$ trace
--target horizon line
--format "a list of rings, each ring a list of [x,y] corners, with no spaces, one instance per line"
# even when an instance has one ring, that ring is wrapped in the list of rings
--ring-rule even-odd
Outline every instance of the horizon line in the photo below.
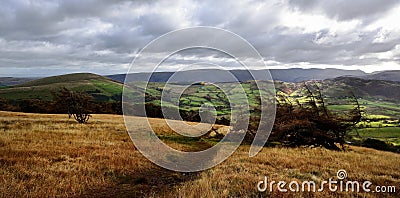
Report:
[[[41,78],[48,77],[65,75],[72,74],[87,73],[94,74],[102,76],[108,76],[115,75],[128,74],[128,73],[128,72],[124,73],[125,72],[117,73],[104,73],[102,74],[97,72],[83,71],[75,71],[67,73],[62,73],[46,75],[35,74],[27,76],[28,75],[7,75],[9,76],[4,75],[4,76],[0,74],[0,78]],[[260,69],[250,69],[251,71],[264,70],[290,70],[294,69],[311,70],[332,70],[353,71],[360,71],[366,74],[373,74],[390,71],[400,71],[400,67],[398,70],[388,69],[390,70],[379,70],[368,72],[364,70],[360,69],[355,69],[337,68],[331,67],[333,68],[327,68],[309,67],[305,68],[299,67],[294,67],[290,68],[282,68]],[[207,70],[226,70],[230,71],[237,70],[241,70],[245,71],[246,69],[235,68],[229,69],[225,69],[205,68],[202,68],[198,69],[194,69],[180,70],[182,71],[186,71]],[[166,73],[174,72],[176,71],[170,70],[160,70],[162,71],[157,71],[152,73]],[[151,71],[145,71],[141,72],[135,72],[129,73],[129,74],[151,73]]]

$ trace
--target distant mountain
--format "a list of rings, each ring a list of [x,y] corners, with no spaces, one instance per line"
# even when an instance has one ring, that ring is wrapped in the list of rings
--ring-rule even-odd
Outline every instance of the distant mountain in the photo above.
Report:
[[[31,99],[52,100],[52,92],[57,91],[62,87],[65,87],[72,90],[84,92],[90,94],[94,97],[99,101],[116,101],[121,99],[122,89],[122,84],[105,77],[99,75],[87,73],[77,73],[75,74],[70,74],[58,76],[49,77],[35,80],[21,84],[11,87],[0,89],[0,98],[15,100],[27,99]]]
[[[0,87],[3,86],[12,86],[17,85],[31,81],[35,80],[37,78],[22,78],[6,77],[0,77]]]
[[[292,69],[282,69],[270,70],[272,76],[273,76],[274,80],[284,81],[285,82],[299,82],[311,80],[322,80],[346,76],[358,77],[366,75],[366,73],[360,70],[352,70],[330,69],[332,68],[324,69],[306,69],[294,68]]]
[[[277,80],[287,82],[298,82],[310,80],[321,80],[343,76],[352,76],[357,77],[366,75],[367,74],[360,70],[351,70],[329,69],[301,69],[298,68],[294,69],[277,69],[269,70],[274,80]],[[206,81],[211,82],[215,81],[215,77],[219,78],[217,82],[232,82],[232,78],[227,75],[226,71],[211,69],[203,69],[201,70],[191,70],[179,72],[179,75],[175,79],[174,83],[183,83],[199,81]],[[167,82],[170,77],[175,74],[173,72],[156,72],[151,75],[150,82]],[[249,71],[243,70],[229,70],[240,82],[252,80],[253,79]],[[127,82],[142,81],[147,81],[146,77],[150,74],[148,73],[132,73],[128,75]],[[267,79],[263,75],[267,71],[263,70],[251,70],[255,75],[255,80],[262,80]],[[124,82],[126,74],[109,75],[107,77],[120,82]]]
[[[363,79],[378,80],[395,81],[396,81],[400,82],[400,71],[385,71],[381,72],[368,75],[362,76]]]

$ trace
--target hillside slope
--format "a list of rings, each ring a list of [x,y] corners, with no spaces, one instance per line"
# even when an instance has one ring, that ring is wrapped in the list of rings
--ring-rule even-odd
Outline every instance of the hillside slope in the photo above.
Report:
[[[355,95],[361,97],[366,98],[370,98],[378,100],[382,100],[396,102],[400,101],[400,82],[389,81],[379,80],[371,80],[358,78],[346,77],[338,77],[340,78],[331,79],[323,81],[324,82],[324,86],[328,91],[330,95],[334,96],[341,93],[340,91],[337,91],[338,88],[344,90],[353,91]]]
[[[377,73],[376,73],[364,76],[361,78],[368,79],[381,80],[392,81],[396,81],[400,82],[400,71],[385,71]]]
[[[348,98],[354,94],[357,98],[367,114],[372,115],[383,115],[392,117],[397,119],[400,111],[400,82],[376,80],[372,80],[350,77],[338,77],[340,78],[329,79],[321,81],[308,81],[307,83],[311,85],[317,83],[326,99],[326,101],[330,106],[330,108],[341,111],[352,109],[354,105],[350,105]],[[304,85],[303,83],[298,83],[276,82],[274,86],[289,95],[295,98],[301,98]]]
[[[30,99],[52,100],[52,92],[58,91],[60,88],[65,87],[72,90],[81,92],[85,92],[93,96],[96,100],[101,101],[115,101],[120,100],[122,92],[122,84],[102,76],[94,74],[86,73],[78,73],[74,74],[70,74],[58,76],[49,77],[36,80],[0,90],[0,98],[4,98],[13,100]]]

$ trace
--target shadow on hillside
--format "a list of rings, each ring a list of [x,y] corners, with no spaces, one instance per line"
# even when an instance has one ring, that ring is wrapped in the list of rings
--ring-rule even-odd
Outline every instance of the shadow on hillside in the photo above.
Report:
[[[109,181],[110,185],[89,189],[76,197],[159,197],[166,192],[170,191],[175,187],[180,185],[186,182],[193,181],[199,178],[200,172],[192,173],[184,173],[168,170],[151,163],[151,165],[147,167],[139,167],[127,173],[118,173],[114,172],[104,173],[104,177]],[[188,147],[183,151],[190,152],[194,152],[207,149],[212,146],[205,142],[198,141],[200,142],[193,142],[192,147]]]
[[[110,181],[111,184],[108,186],[96,188],[89,189],[76,197],[157,197],[164,192],[171,190],[176,186],[182,183],[195,180],[199,175],[199,173],[182,173],[168,170],[154,165],[150,168],[145,170],[141,170],[138,172],[134,172],[130,174],[118,175],[105,175]]]

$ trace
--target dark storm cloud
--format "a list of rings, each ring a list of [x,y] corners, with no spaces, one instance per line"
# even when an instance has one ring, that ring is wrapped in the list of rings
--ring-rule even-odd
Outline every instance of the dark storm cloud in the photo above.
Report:
[[[350,66],[378,64],[386,62],[399,62],[400,53],[399,46],[400,40],[399,31],[395,24],[370,26],[399,8],[398,0],[359,0],[349,1],[285,0],[263,1],[254,0],[240,1],[199,1],[193,0],[161,1],[59,0],[55,1],[45,0],[32,1],[24,0],[2,0],[0,6],[0,75],[23,75],[23,70],[30,74],[49,75],[72,72],[87,71],[105,74],[126,72],[129,64],[138,52],[150,41],[170,31],[186,27],[199,26],[212,26],[227,29],[243,37],[257,48],[266,61],[275,66],[284,65],[295,65],[299,63],[333,65],[346,65]],[[184,52],[179,56],[174,56],[170,62],[186,64],[197,57],[222,62],[227,58],[218,53],[213,56],[203,52]],[[206,41],[211,38],[204,38],[200,35],[190,35],[165,45],[176,46],[194,38]],[[232,45],[232,50],[241,51],[240,47]],[[346,21],[355,21],[354,25],[345,25]],[[319,24],[313,18],[322,18]],[[185,55],[189,57],[183,60]]]

